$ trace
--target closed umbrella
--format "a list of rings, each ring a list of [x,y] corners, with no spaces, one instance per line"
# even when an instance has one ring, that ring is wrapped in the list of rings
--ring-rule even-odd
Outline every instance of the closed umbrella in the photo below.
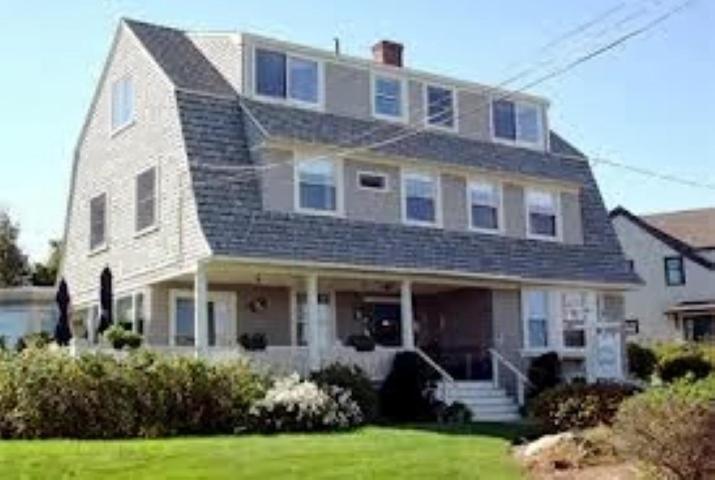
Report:
[[[68,345],[72,337],[72,335],[69,324],[68,313],[68,309],[70,302],[70,297],[66,281],[62,279],[59,284],[55,299],[58,306],[59,314],[57,325],[55,326],[54,338],[57,344],[63,346]]]
[[[101,312],[98,333],[101,334],[111,326],[113,322],[112,309],[113,303],[112,280],[112,273],[108,266],[102,270],[100,277],[100,304]]]

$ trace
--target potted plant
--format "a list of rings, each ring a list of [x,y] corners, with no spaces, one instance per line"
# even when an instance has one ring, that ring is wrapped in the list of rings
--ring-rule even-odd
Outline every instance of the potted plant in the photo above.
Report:
[[[363,334],[358,335],[350,335],[345,342],[347,346],[351,346],[355,348],[359,352],[367,352],[374,351],[376,345],[374,339],[370,336]]]
[[[265,350],[267,346],[267,338],[265,334],[260,332],[257,332],[252,334],[245,333],[241,335],[238,340],[239,344],[245,349],[249,351],[254,351]]]
[[[126,330],[121,326],[117,324],[114,324],[106,330],[104,336],[114,349],[121,350],[125,345],[125,334]]]

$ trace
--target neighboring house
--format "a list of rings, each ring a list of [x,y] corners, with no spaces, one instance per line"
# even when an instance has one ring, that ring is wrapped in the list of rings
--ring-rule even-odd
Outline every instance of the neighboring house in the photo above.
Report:
[[[265,333],[269,349],[255,354],[269,362],[304,371],[335,360],[360,362],[376,380],[385,376],[395,352],[405,348],[429,353],[446,379],[490,379],[514,389],[514,366],[524,371],[530,358],[554,349],[563,357],[568,375],[589,378],[621,377],[622,292],[637,279],[627,268],[589,165],[582,154],[548,129],[547,100],[403,67],[401,45],[385,41],[375,45],[373,61],[248,34],[186,32],[124,19],[120,25],[76,150],[66,225],[63,276],[67,279],[74,303],[76,335],[94,340],[100,271],[108,265],[114,273],[117,315],[133,323],[151,346],[203,353],[237,351],[237,339],[244,334]],[[344,345],[355,335],[371,335],[379,347],[364,354]]]
[[[53,334],[57,319],[57,311],[55,301],[55,289],[51,287],[16,287],[0,289],[0,335],[3,339],[4,345],[9,348],[14,348],[20,338],[29,334],[43,332]]]
[[[625,254],[632,268],[644,282],[643,286],[626,294],[626,319],[627,331],[632,339],[645,342],[664,341],[715,341],[715,208],[692,210],[652,215],[636,216],[621,206],[612,211],[610,215]]]

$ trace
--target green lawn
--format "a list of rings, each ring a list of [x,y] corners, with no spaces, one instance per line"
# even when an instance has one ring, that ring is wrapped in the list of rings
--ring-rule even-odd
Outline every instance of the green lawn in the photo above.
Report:
[[[503,480],[520,478],[520,470],[507,453],[511,440],[519,431],[516,427],[480,425],[455,429],[419,426],[397,428],[369,427],[346,433],[330,434],[182,438],[155,440],[99,441],[40,440],[36,441],[0,441],[0,474],[3,480],[39,478],[105,479],[212,478],[233,478],[270,480],[284,478],[317,479],[340,478],[363,479],[383,478],[430,479],[448,478],[493,479]]]

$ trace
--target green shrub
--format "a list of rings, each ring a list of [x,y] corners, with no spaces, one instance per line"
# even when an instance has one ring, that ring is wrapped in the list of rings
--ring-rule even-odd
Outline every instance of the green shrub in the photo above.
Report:
[[[692,376],[696,379],[701,379],[707,377],[713,369],[713,367],[700,350],[684,348],[684,349],[664,355],[658,362],[657,371],[660,378],[665,382],[671,382],[688,376]]]
[[[429,368],[415,352],[401,352],[395,355],[391,371],[383,383],[379,392],[380,404],[380,413],[386,420],[399,422],[432,421],[436,420],[439,403],[434,400],[434,376]]]
[[[697,383],[685,378],[663,387],[655,387],[624,402],[617,415],[614,427],[624,454],[651,466],[656,475],[687,480],[695,480],[715,478],[715,374]]]
[[[264,382],[241,363],[209,364],[197,359],[163,357],[141,352],[121,361],[102,355],[88,355],[75,359],[60,351],[27,349],[16,356],[0,356],[0,436],[8,438],[36,438],[59,437],[84,438],[107,438],[180,434],[202,434],[229,433],[246,428],[250,405],[264,394]]]
[[[640,345],[636,343],[627,343],[627,354],[629,370],[630,374],[639,379],[646,381],[650,379],[656,368],[657,362],[657,357],[655,353],[652,349]]]
[[[49,333],[45,332],[37,332],[33,333],[29,333],[18,339],[15,345],[15,350],[19,352],[27,348],[44,348],[48,346],[53,342],[53,338]]]
[[[625,399],[636,393],[637,389],[630,385],[612,382],[587,384],[577,383],[563,384],[544,391],[529,402],[529,415],[538,420],[545,430],[551,432],[557,432],[595,427],[601,424],[611,425],[620,405]]]
[[[142,337],[138,334],[128,329],[121,324],[113,324],[108,330],[104,332],[104,335],[107,340],[115,349],[120,350],[127,346],[130,349],[136,349],[140,347],[142,342]]]
[[[376,420],[378,413],[378,398],[377,393],[371,381],[362,369],[355,365],[349,366],[335,363],[311,374],[310,378],[321,387],[330,386],[336,386],[350,392],[352,399],[357,403],[360,408],[365,421],[370,422]]]
[[[527,374],[532,386],[530,393],[531,396],[536,396],[543,391],[557,386],[561,381],[561,362],[556,352],[548,352],[533,359],[530,364]]]

